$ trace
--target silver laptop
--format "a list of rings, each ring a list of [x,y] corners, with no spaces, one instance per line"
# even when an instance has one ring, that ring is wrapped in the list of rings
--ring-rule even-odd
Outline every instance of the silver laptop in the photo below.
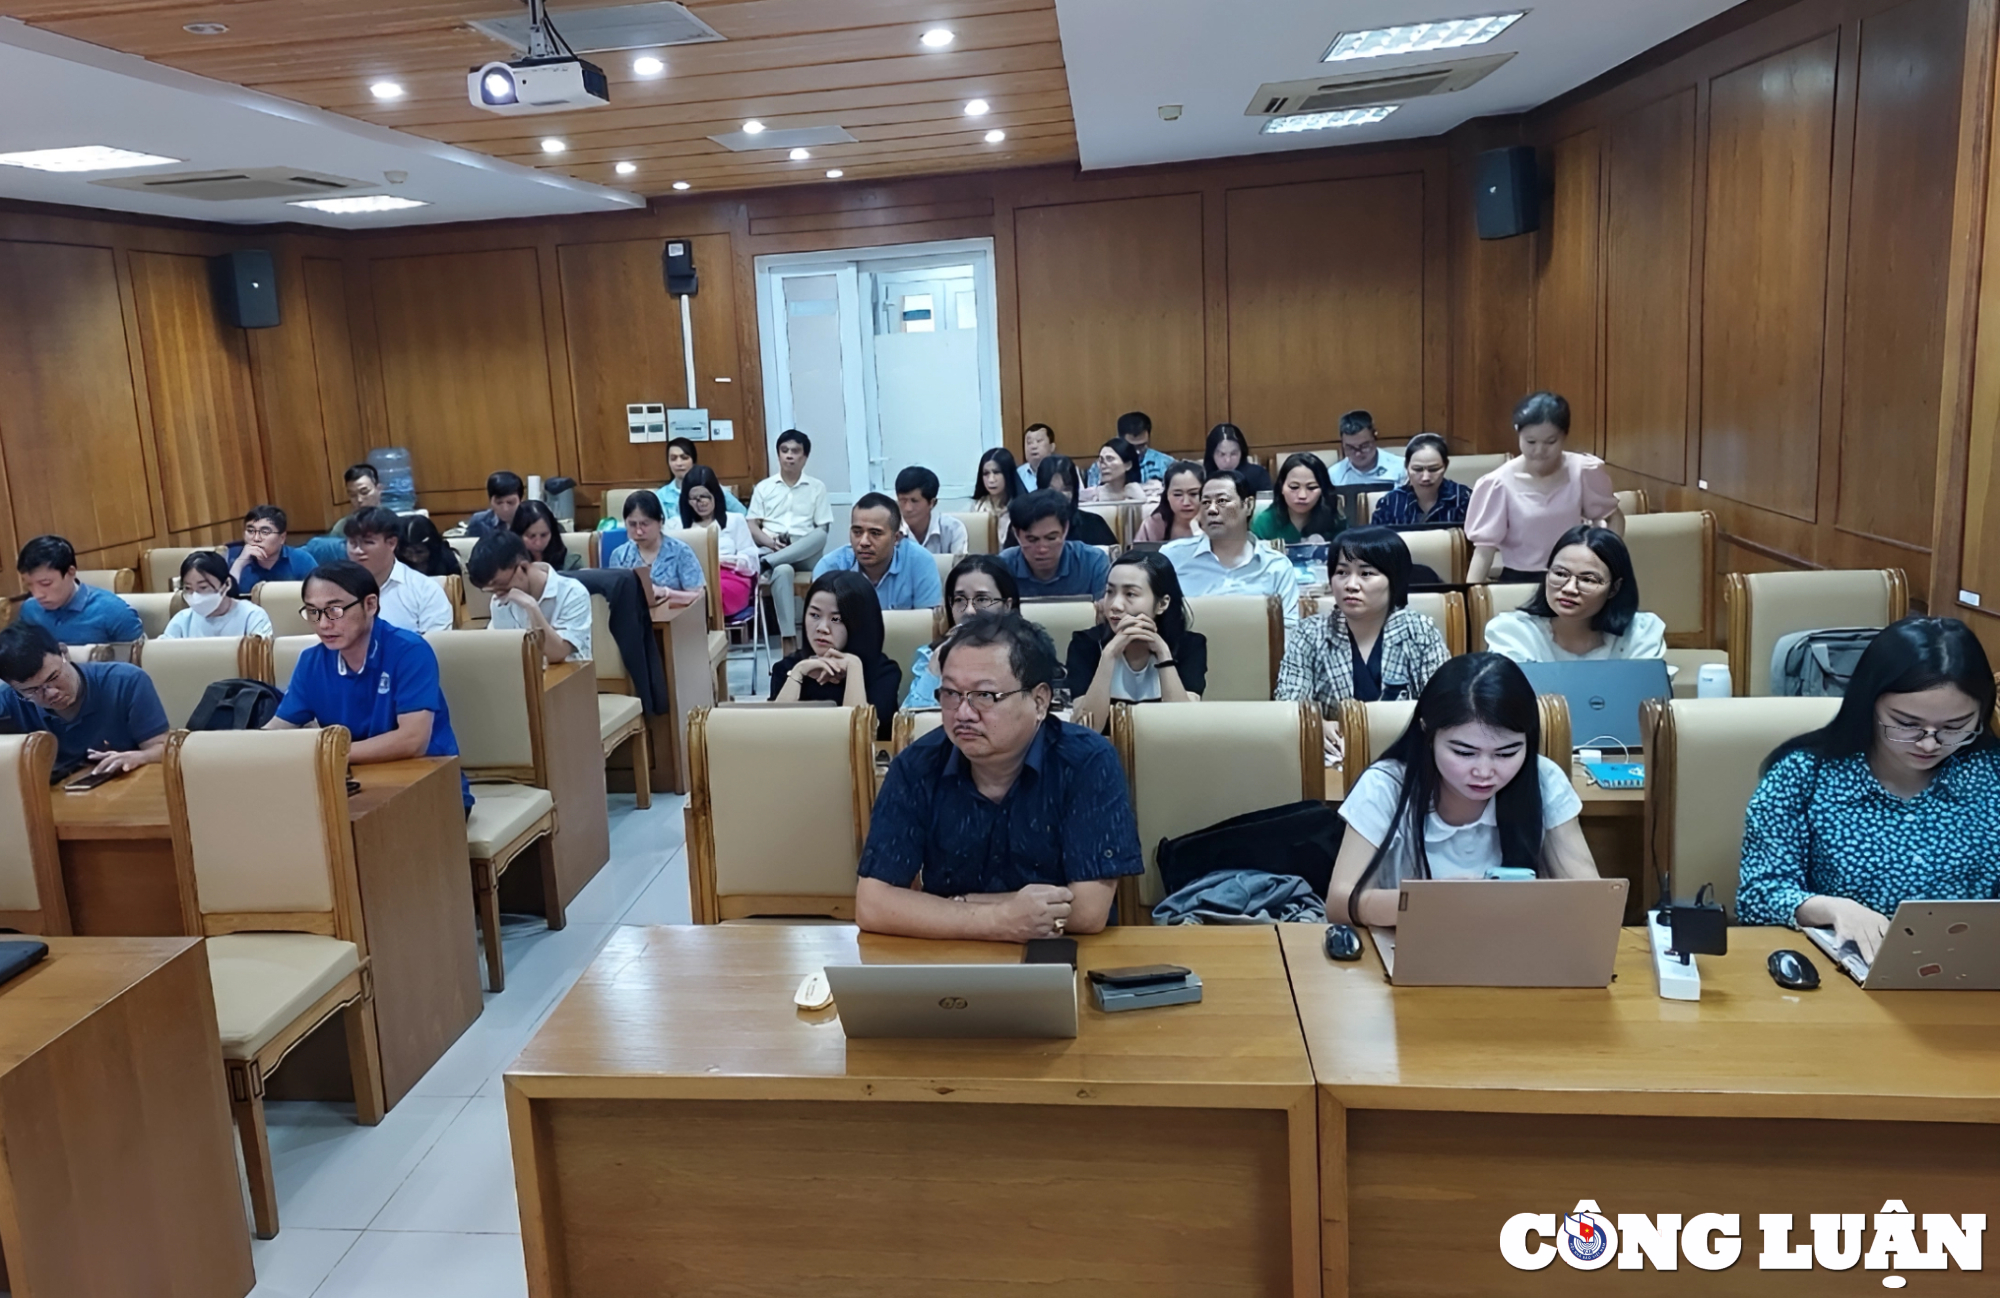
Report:
[[[824,969],[845,1034],[851,1038],[1075,1038],[1078,1028],[1076,973],[1067,963],[943,965],[929,964],[828,966]]]
[[[1536,880],[1404,880],[1401,884],[1397,927],[1370,930],[1391,981],[1400,986],[1606,987],[1612,979],[1628,887],[1624,879]]]
[[[1830,928],[1808,928],[1803,931],[1836,963],[1867,990],[2000,990],[2000,900],[1908,900],[1900,904],[1872,963],[1862,958],[1853,943],[1839,943]]]
[[[1658,659],[1576,661],[1520,664],[1536,692],[1562,694],[1568,699],[1573,746],[1637,750],[1643,747],[1640,713],[1644,701],[1671,698],[1672,688],[1666,663]],[[1562,765],[1562,755],[1550,755]]]

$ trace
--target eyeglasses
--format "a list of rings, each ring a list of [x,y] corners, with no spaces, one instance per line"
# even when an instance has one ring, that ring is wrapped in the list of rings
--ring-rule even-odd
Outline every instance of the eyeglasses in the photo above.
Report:
[[[247,538],[256,539],[272,539],[284,534],[274,528],[268,527],[245,527],[244,534]]]
[[[1006,603],[1002,597],[995,595],[977,595],[955,594],[951,600],[951,606],[954,611],[962,611],[969,608],[984,612],[1001,607]]]
[[[358,606],[362,601],[354,600],[343,604],[338,604],[321,607],[302,605],[299,612],[307,621],[316,624],[323,620],[337,622],[344,619],[346,612]]]
[[[960,691],[941,686],[936,692],[941,711],[947,714],[956,711],[961,702],[969,702],[977,713],[984,715],[1005,699],[1014,695],[1027,693],[1033,686],[1006,691]]]
[[[48,697],[58,686],[63,674],[60,663],[51,675],[39,684],[26,684],[15,687],[17,693],[32,699],[43,699]]]
[[[1877,723],[1885,741],[1898,746],[1913,747],[1929,736],[1943,749],[1956,749],[1968,743],[1980,733],[1981,727],[1977,724],[1967,727],[1947,727],[1931,728]]]
[[[1552,589],[1560,589],[1574,582],[1581,591],[1586,593],[1604,590],[1610,583],[1606,578],[1594,573],[1574,573],[1558,568],[1548,570],[1547,579]]]

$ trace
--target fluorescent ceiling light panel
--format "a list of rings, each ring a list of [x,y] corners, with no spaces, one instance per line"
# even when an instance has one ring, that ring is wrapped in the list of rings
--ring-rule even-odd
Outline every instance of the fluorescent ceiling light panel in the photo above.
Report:
[[[298,201],[287,204],[333,214],[358,214],[394,211],[427,206],[427,202],[390,195],[375,195],[355,196]]]
[[[108,146],[94,145],[0,154],[0,165],[16,166],[48,172],[76,173],[156,166],[180,162],[185,160],[131,151]]]
[[[1372,124],[1382,121],[1396,110],[1397,105],[1380,105],[1328,112],[1297,114],[1273,118],[1264,125],[1261,134],[1271,135],[1304,132]]]
[[[1486,43],[1496,37],[1524,17],[1528,11],[1524,10],[1489,15],[1423,22],[1373,30],[1341,33],[1323,57],[1323,63],[1451,49]]]

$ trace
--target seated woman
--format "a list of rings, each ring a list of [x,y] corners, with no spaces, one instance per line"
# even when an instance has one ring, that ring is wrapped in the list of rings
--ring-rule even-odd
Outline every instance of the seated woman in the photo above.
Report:
[[[509,528],[521,537],[533,561],[547,564],[556,571],[566,572],[585,568],[585,555],[568,552],[560,523],[546,503],[527,499],[517,509]]]
[[[1016,497],[1032,489],[1022,483],[1020,472],[1010,451],[1005,448],[993,448],[983,454],[978,463],[975,475],[975,494],[972,500],[972,509],[996,514],[996,545],[1004,548],[1009,530],[1008,508]]]
[[[1043,459],[1037,470],[1038,489],[1059,491],[1070,503],[1067,538],[1088,545],[1115,546],[1117,541],[1109,523],[1099,515],[1077,507],[1082,490],[1079,472],[1069,458],[1059,454],[1050,454]]]
[[[1747,925],[1824,926],[1871,963],[1899,904],[1910,899],[1985,899],[2000,893],[2000,744],[1985,724],[1995,708],[1995,686],[1989,659],[1974,633],[1957,619],[1909,617],[1882,629],[1861,657],[1832,722],[1780,745],[1770,756],[1747,810],[1737,897],[1737,921]]]
[[[1134,538],[1134,543],[1159,543],[1200,534],[1201,489],[1206,476],[1201,465],[1191,461],[1175,461],[1162,476],[1162,491],[1158,505],[1143,521]]]
[[[1313,453],[1296,453],[1286,458],[1279,471],[1276,497],[1252,521],[1251,532],[1260,539],[1292,544],[1310,541],[1332,541],[1346,526],[1338,511],[1338,499],[1325,464]]]
[[[1411,438],[1404,451],[1407,480],[1376,498],[1370,522],[1384,526],[1451,524],[1464,525],[1471,498],[1471,489],[1446,477],[1450,459],[1444,437],[1426,431]]]
[[[1179,580],[1171,562],[1157,551],[1128,551],[1114,560],[1099,608],[1100,620],[1093,628],[1075,632],[1068,647],[1066,684],[1074,696],[1072,723],[1102,731],[1108,727],[1112,702],[1198,702],[1206,684],[1206,639],[1188,628],[1189,619]]]
[[[1496,615],[1485,625],[1486,648],[1518,662],[1664,658],[1665,624],[1657,615],[1639,610],[1640,595],[1629,554],[1621,539],[1609,530],[1584,523],[1567,531],[1557,542],[1540,587],[1521,608]]]
[[[706,584],[700,560],[684,542],[664,534],[664,512],[657,496],[650,489],[631,492],[624,503],[624,521],[628,540],[615,548],[603,566],[611,568],[639,568],[647,581],[650,602],[657,604],[687,605],[699,598]]]
[[[1207,436],[1203,463],[1204,478],[1214,476],[1217,472],[1233,471],[1241,474],[1249,491],[1254,494],[1272,492],[1274,488],[1269,472],[1253,459],[1243,431],[1234,423],[1220,423],[1213,427]]]
[[[1148,495],[1140,480],[1140,457],[1138,451],[1122,438],[1114,437],[1103,443],[1096,462],[1099,475],[1099,484],[1085,487],[1078,497],[1079,503],[1098,504],[1147,501]]]
[[[933,656],[945,637],[958,623],[976,614],[1000,611],[1019,612],[1018,584],[1012,572],[997,557],[981,554],[970,554],[958,559],[943,584],[944,634],[917,650],[910,669],[912,684],[901,705],[906,709],[936,708],[939,677],[933,665]]]
[[[180,587],[188,606],[173,616],[162,633],[163,638],[241,637],[251,635],[272,638],[275,630],[265,611],[240,596],[223,554],[200,549],[187,555],[180,568]]]
[[[883,653],[884,623],[874,586],[864,575],[852,570],[832,570],[813,580],[805,603],[803,648],[773,665],[769,699],[775,702],[826,701],[849,707],[875,706],[879,739],[888,740],[900,687],[901,669]]]
[[[1491,653],[1452,658],[1432,676],[1420,695],[1414,720],[1383,756],[1357,779],[1339,808],[1347,828],[1328,890],[1327,911],[1333,921],[1392,928],[1397,922],[1400,883],[1405,879],[1596,878],[1598,873],[1578,820],[1582,802],[1562,767],[1539,753],[1539,712],[1536,692],[1516,664]]]
[[[680,496],[687,475],[698,463],[698,444],[686,437],[675,437],[667,443],[666,457],[671,479],[657,492],[664,510],[670,514],[678,513],[680,506]],[[728,488],[722,487],[721,493],[726,505],[726,512],[738,515],[746,515],[746,507]]]
[[[725,617],[734,617],[746,609],[756,592],[760,553],[750,534],[745,516],[728,513],[721,503],[725,500],[724,490],[712,469],[697,465],[683,477],[679,509],[682,528],[691,528],[717,524],[718,578]]]
[[[464,575],[456,551],[444,538],[434,522],[425,515],[411,515],[400,519],[396,559],[400,562],[426,576]]]

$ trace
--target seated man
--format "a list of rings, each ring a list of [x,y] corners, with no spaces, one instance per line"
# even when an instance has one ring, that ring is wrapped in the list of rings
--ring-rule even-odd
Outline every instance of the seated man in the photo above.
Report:
[[[1407,482],[1407,469],[1403,457],[1398,453],[1378,449],[1377,433],[1371,414],[1364,410],[1354,410],[1343,416],[1338,424],[1343,457],[1331,465],[1331,479],[1336,487],[1378,484],[1393,487]]]
[[[364,462],[349,467],[343,474],[351,511],[334,522],[327,535],[330,539],[345,540],[345,525],[362,511],[381,505],[382,496],[379,471],[371,464]]]
[[[91,765],[95,772],[122,772],[162,760],[169,732],[168,720],[154,684],[142,669],[124,662],[72,664],[55,638],[41,625],[18,621],[0,631],[0,678],[12,688],[0,703],[0,713],[19,731],[47,730],[57,737],[57,769]]]
[[[509,530],[483,537],[472,551],[467,567],[468,578],[492,597],[490,630],[532,630],[539,636],[545,660],[551,663],[590,656],[593,616],[590,596],[580,582],[556,572],[549,564],[533,561],[522,538]]]
[[[15,621],[44,628],[59,643],[77,645],[130,642],[145,639],[144,627],[132,606],[115,594],[86,585],[78,578],[75,551],[67,539],[46,534],[33,539],[20,550],[16,566],[30,598],[22,602]]]
[[[1248,530],[1256,499],[1239,471],[1220,471],[1202,483],[1200,522],[1201,534],[1168,542],[1159,550],[1175,567],[1185,596],[1222,595],[1279,595],[1287,634],[1296,625],[1299,609],[1297,574],[1285,554],[1261,543]]]
[[[1118,877],[1144,871],[1126,779],[1113,747],[1102,736],[1049,715],[1058,663],[1048,633],[1011,611],[976,615],[960,624],[936,651],[943,726],[912,743],[889,767],[857,871],[856,921],[865,930],[922,937],[1010,941],[1102,930],[1112,912]],[[909,886],[921,875],[921,891]]]
[[[380,619],[378,586],[372,574],[358,562],[334,561],[309,573],[302,591],[302,608],[319,641],[301,654],[284,697],[267,729],[343,725],[353,737],[348,760],[353,764],[379,763],[418,757],[457,756],[458,749],[440,679],[437,655],[421,636]],[[473,802],[468,783],[461,773],[462,796],[468,812]]]
[[[910,466],[898,473],[895,485],[902,521],[902,533],[933,554],[963,555],[969,551],[969,538],[964,523],[953,515],[935,510],[941,484],[933,470],[920,466]]]
[[[861,497],[851,508],[850,543],[822,557],[812,572],[815,579],[831,571],[858,571],[874,585],[880,608],[907,610],[936,608],[942,601],[941,585],[933,555],[916,541],[901,535],[901,519],[896,503],[881,493],[871,492]]]
[[[389,623],[420,634],[454,627],[454,613],[450,601],[437,581],[409,567],[396,557],[402,539],[399,516],[384,507],[359,510],[345,524],[349,559],[367,570],[376,583],[380,616]]]
[[[239,591],[245,593],[262,581],[302,581],[307,573],[317,566],[317,561],[308,551],[287,545],[288,519],[283,509],[269,505],[259,505],[250,510],[244,520],[243,543],[230,546],[227,556],[231,575]]]
[[[465,528],[465,536],[479,538],[510,529],[513,518],[524,498],[524,485],[522,479],[514,472],[502,470],[491,474],[487,480],[486,489],[489,500],[489,508],[474,514],[468,519]]]
[[[1132,411],[1121,415],[1116,422],[1116,436],[1132,447],[1139,455],[1139,468],[1132,481],[1146,483],[1161,481],[1176,458],[1151,446],[1153,427],[1150,417],[1143,411]],[[1098,466],[1094,462],[1087,471],[1086,484],[1092,486],[1099,485],[1100,477]]]
[[[1068,539],[1069,502],[1055,490],[1041,490],[1017,497],[1008,508],[1012,545],[998,556],[1014,577],[1021,597],[1087,596],[1095,600],[1102,595],[1109,574],[1110,558],[1098,548]]]

